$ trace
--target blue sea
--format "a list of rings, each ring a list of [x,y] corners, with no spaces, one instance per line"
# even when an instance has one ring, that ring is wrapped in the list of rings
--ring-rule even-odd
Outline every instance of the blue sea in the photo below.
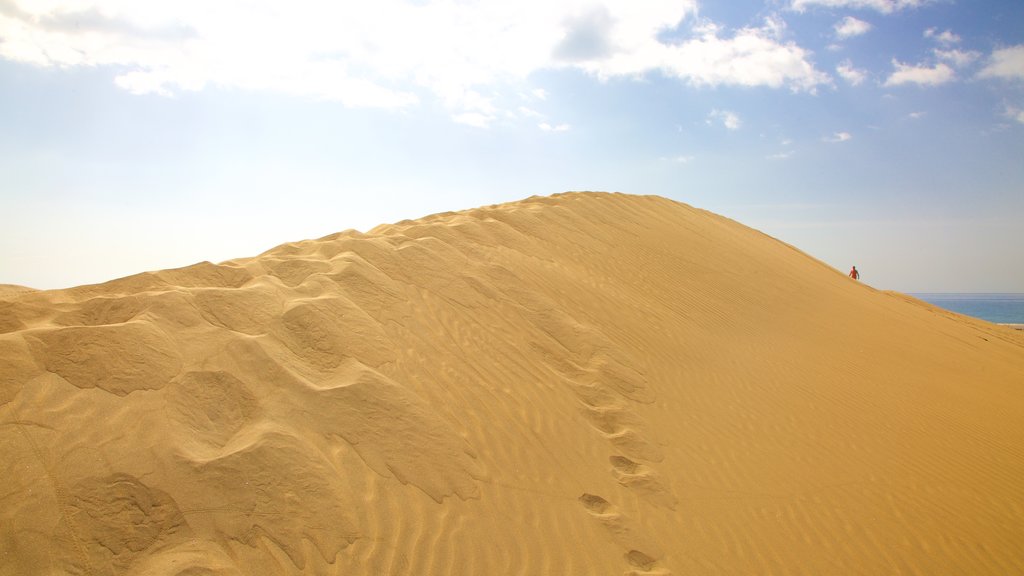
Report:
[[[1024,294],[1010,293],[912,293],[914,297],[945,309],[996,323],[1024,324]]]

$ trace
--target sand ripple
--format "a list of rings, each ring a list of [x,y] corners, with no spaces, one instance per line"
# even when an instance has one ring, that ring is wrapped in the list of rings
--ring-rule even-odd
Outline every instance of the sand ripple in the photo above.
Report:
[[[285,244],[256,257],[154,272],[56,292],[0,286],[0,453],[6,465],[0,495],[0,574],[320,575],[607,574],[1024,574],[1024,394],[1024,333],[946,313],[902,295],[878,292],[771,238],[715,215],[657,197],[574,193],[450,213]]]

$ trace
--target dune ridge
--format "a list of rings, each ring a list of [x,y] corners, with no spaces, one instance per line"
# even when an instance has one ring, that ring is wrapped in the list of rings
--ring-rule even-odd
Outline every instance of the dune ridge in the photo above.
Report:
[[[0,451],[9,473],[0,487],[0,574],[595,574],[1024,574],[1024,333],[952,314],[900,294],[877,291],[778,241],[722,217],[662,198],[598,193],[569,193],[427,217],[278,246],[256,257],[149,273],[58,291],[0,290]]]

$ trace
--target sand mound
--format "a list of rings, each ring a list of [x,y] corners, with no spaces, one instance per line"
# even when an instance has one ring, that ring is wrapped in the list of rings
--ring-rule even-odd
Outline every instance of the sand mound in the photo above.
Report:
[[[902,295],[876,291],[769,237],[715,215],[660,198],[576,193],[441,215],[280,246],[255,258],[143,274],[57,292],[0,288],[0,449],[7,473],[0,487],[0,574],[409,574],[1024,574],[1024,333],[944,312]]]

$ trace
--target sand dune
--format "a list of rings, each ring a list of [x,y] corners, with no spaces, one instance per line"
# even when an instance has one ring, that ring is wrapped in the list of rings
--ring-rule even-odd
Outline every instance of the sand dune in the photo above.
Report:
[[[6,469],[0,488],[0,574],[362,574],[368,575],[849,574],[1023,574],[1024,550],[1024,333],[939,310],[907,296],[874,290],[776,240],[718,216],[661,198],[574,193],[452,213],[279,246],[255,258],[141,274],[103,284],[56,291],[0,290],[0,450]]]

